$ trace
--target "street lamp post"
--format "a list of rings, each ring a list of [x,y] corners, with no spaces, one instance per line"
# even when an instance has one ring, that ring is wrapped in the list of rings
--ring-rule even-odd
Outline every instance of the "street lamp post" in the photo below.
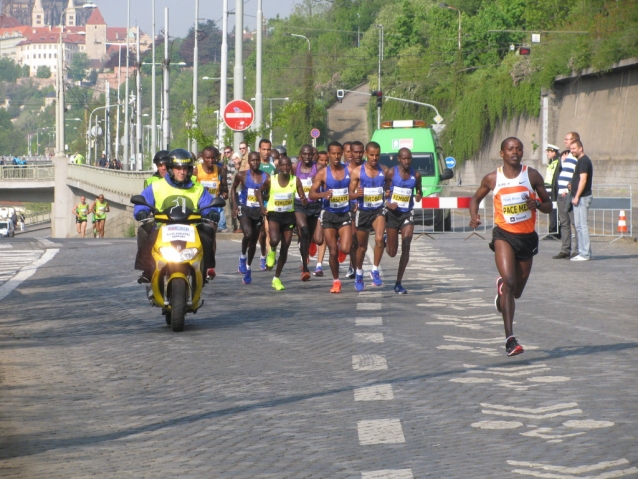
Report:
[[[152,41],[153,39],[152,48],[152,69],[151,73],[152,77],[152,90],[151,94],[152,98],[151,111],[151,139],[152,147],[150,153],[151,158],[154,156],[157,145],[157,137],[156,139],[157,132],[156,109],[156,70],[155,66],[156,58],[155,45],[156,41],[155,10],[155,0],[152,0]]]
[[[118,77],[117,100],[116,123],[115,151],[113,156],[118,159],[119,157],[120,137],[119,133],[120,123],[120,110],[121,104],[120,97],[121,75],[121,49],[123,45],[122,43],[106,42],[106,45],[118,45]]]
[[[260,131],[262,127],[263,117],[263,104],[262,81],[262,43],[263,23],[262,0],[258,0],[257,5],[257,17],[256,21],[257,25],[256,40],[256,69],[255,118],[254,129],[258,131],[260,136]],[[255,149],[258,150],[259,136],[255,140]]]
[[[127,16],[126,49],[126,68],[125,91],[125,108],[124,131],[124,151],[122,164],[125,169],[128,169],[130,158],[130,137],[129,130],[130,126],[129,119],[129,82],[130,44],[129,40],[130,34],[130,0],[127,0]]]
[[[445,8],[457,11],[458,13],[458,50],[461,51],[461,11],[460,9],[447,4],[448,3],[442,2],[437,5],[441,8]]]
[[[170,127],[169,104],[169,67],[170,63],[169,54],[169,11],[168,7],[165,7],[165,27],[164,50],[164,55],[163,68],[164,74],[163,83],[163,105],[162,128],[162,149],[168,150],[170,139]]]
[[[101,106],[96,108],[90,113],[89,117],[89,121],[88,128],[86,133],[87,139],[87,165],[91,163],[90,159],[91,157],[91,148],[88,141],[91,135],[95,136],[95,141],[97,144],[97,127],[95,131],[96,134],[93,134],[92,129],[92,117],[95,112],[99,110],[105,110],[109,108],[108,106]],[[94,158],[97,165],[97,157]]]
[[[198,31],[199,21],[199,0],[195,0],[195,21],[194,36],[193,59],[193,111],[192,126],[193,130],[197,128],[198,124],[198,37],[199,29]],[[189,151],[194,151],[195,155],[198,155],[198,145],[196,137],[193,136],[191,141],[189,136],[190,143],[189,147]]]
[[[244,9],[244,0],[236,0],[235,13],[235,54],[234,77],[234,100],[242,100],[244,95],[244,84],[243,80],[244,76],[243,59],[243,31]],[[244,133],[241,131],[234,131],[234,151],[239,151],[239,144],[244,141]],[[225,108],[225,103],[224,105],[219,108]],[[224,78],[223,71],[221,77]]]
[[[44,127],[42,128],[37,128],[36,131],[36,156],[39,156],[39,131],[44,131],[49,129],[49,127]]]
[[[376,28],[379,28],[379,42],[378,65],[378,80],[377,91],[381,91],[381,64],[383,59],[384,49],[384,28],[382,24],[378,24]],[[381,129],[381,107],[379,104],[377,107],[377,129]]]
[[[228,34],[228,0],[223,0],[222,34],[221,55],[221,63],[220,78],[226,78],[228,74],[228,44],[227,40]],[[220,84],[220,117],[225,107],[227,102],[227,81],[222,81]],[[224,126],[222,121],[218,121],[218,140],[219,144],[218,146],[220,150],[224,147],[223,142]]]

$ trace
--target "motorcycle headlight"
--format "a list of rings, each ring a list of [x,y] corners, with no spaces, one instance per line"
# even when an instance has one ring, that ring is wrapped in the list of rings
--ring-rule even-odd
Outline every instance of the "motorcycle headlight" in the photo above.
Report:
[[[177,251],[174,247],[170,246],[160,247],[160,253],[167,261],[172,262],[180,262],[192,260],[196,256],[198,251],[197,248],[187,248],[181,251]]]

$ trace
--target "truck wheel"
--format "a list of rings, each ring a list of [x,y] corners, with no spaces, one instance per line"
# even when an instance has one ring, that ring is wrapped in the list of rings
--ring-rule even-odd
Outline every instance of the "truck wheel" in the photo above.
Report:
[[[187,295],[189,294],[186,281],[182,278],[176,278],[171,283],[171,293],[170,297],[171,309],[170,313],[171,319],[171,327],[174,332],[179,332],[183,331],[187,306]]]

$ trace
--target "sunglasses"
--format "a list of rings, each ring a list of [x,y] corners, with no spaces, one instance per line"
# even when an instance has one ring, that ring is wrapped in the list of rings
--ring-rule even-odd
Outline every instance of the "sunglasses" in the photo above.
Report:
[[[238,149],[243,150],[247,149],[245,148],[247,147],[241,147]]]

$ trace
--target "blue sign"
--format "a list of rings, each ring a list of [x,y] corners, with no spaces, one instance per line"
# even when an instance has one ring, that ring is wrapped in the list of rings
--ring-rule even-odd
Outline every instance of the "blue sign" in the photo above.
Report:
[[[456,160],[452,157],[449,157],[445,158],[446,167],[451,169],[455,167],[456,165]]]

